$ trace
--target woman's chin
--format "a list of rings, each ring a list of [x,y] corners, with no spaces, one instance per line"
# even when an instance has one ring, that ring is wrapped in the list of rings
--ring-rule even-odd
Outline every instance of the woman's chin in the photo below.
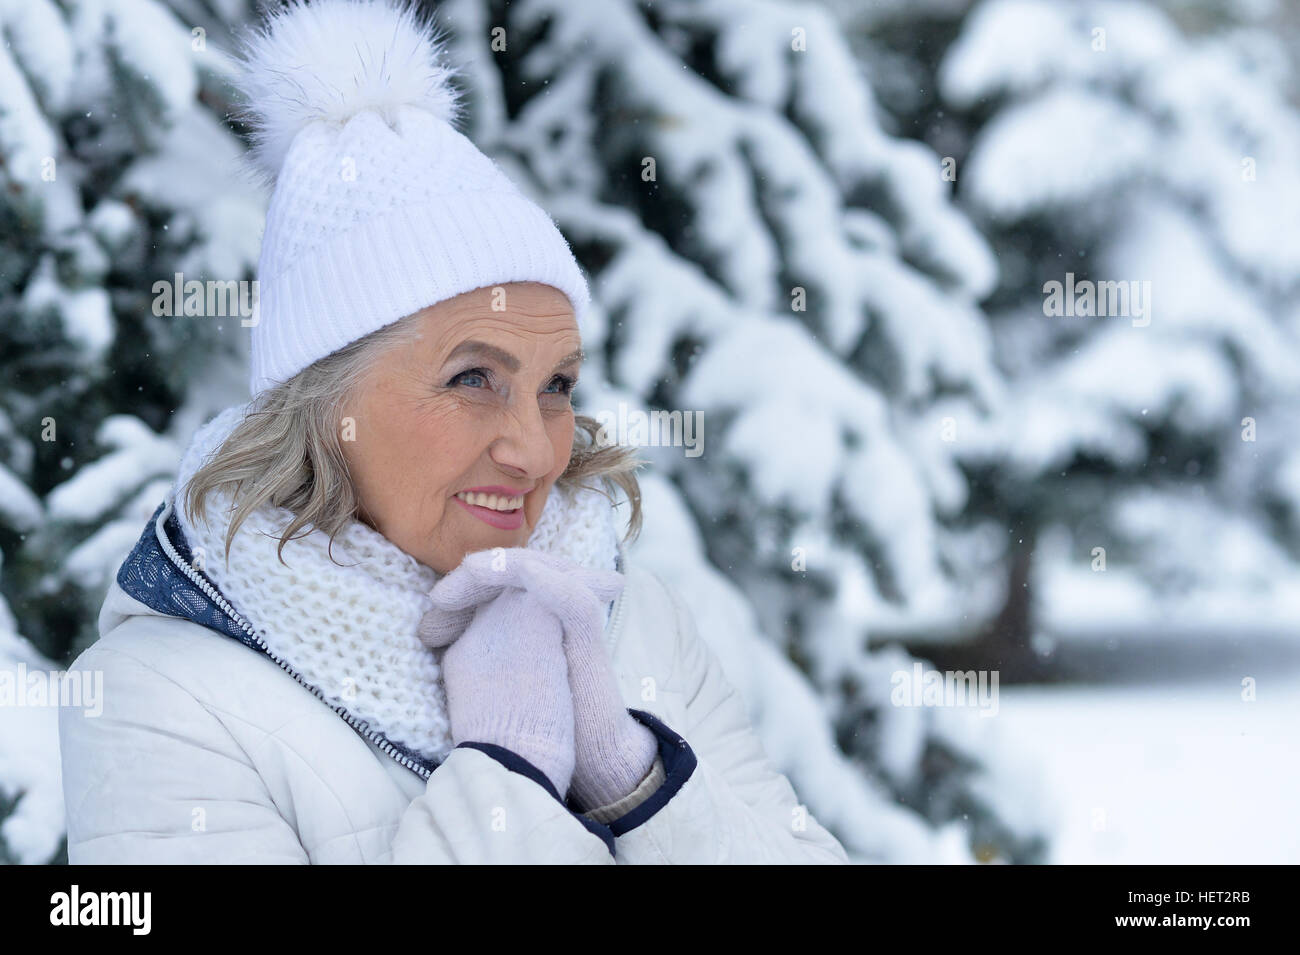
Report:
[[[462,538],[458,561],[468,554],[483,550],[495,548],[512,548],[525,546],[531,534],[531,527],[527,523],[515,529],[503,529],[480,525]]]
[[[457,568],[467,555],[488,549],[525,547],[531,536],[533,525],[526,517],[519,527],[511,529],[495,527],[461,511],[462,522],[458,522],[453,534],[443,533],[437,535],[444,546],[420,555],[412,554],[422,563],[442,576]],[[449,538],[455,542],[448,547]]]

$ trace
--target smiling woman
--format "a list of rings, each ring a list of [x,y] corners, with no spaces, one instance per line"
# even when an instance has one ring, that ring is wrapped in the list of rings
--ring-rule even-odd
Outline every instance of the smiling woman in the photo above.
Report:
[[[93,721],[61,707],[60,736],[70,862],[622,863],[847,861],[841,846],[800,807],[789,782],[769,765],[743,706],[680,600],[655,575],[628,562],[612,509],[620,488],[630,502],[629,539],[641,524],[633,451],[598,442],[599,423],[575,414],[571,396],[582,366],[581,316],[589,301],[586,280],[557,226],[451,125],[456,107],[437,43],[415,8],[342,0],[280,6],[248,52],[243,77],[259,159],[274,183],[259,266],[263,306],[251,339],[251,402],[224,410],[194,435],[170,491],[118,573],[100,615],[100,638],[70,669],[103,674],[103,712]]]

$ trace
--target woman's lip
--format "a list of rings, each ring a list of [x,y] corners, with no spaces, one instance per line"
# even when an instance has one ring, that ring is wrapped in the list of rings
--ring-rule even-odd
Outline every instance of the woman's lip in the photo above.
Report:
[[[517,508],[511,511],[498,511],[476,505],[469,504],[460,498],[453,496],[453,500],[471,514],[486,523],[499,529],[514,530],[522,526],[524,518],[524,507]]]

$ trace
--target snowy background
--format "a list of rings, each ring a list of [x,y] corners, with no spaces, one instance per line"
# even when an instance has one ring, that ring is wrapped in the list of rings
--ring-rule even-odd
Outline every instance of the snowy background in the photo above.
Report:
[[[747,703],[770,756],[857,862],[1280,862],[1300,859],[1300,745],[1300,74],[1300,5],[1284,0],[889,0],[801,3],[758,0],[449,0],[431,6],[450,35],[470,110],[463,130],[555,216],[591,278],[595,297],[579,408],[683,411],[702,416],[704,451],[644,446],[646,529],[632,554],[678,587]],[[230,319],[154,316],[152,285],[162,279],[253,279],[266,196],[241,169],[245,130],[231,120],[230,49],[259,6],[249,0],[0,0],[0,671],[62,669],[92,641],[105,586],[163,494],[194,427],[245,395],[246,330]],[[55,709],[0,704],[0,862],[65,861]],[[892,676],[925,668],[997,672],[998,708],[894,706]],[[1150,290],[1146,316],[1048,314],[1048,282],[1121,282]]]

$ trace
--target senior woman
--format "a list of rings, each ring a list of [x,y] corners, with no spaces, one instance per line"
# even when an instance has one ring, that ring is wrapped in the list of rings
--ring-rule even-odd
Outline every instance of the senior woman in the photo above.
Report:
[[[247,46],[243,83],[256,135],[254,154],[274,181],[259,267],[261,310],[252,332],[252,401],[219,414],[193,437],[172,488],[116,577],[99,618],[100,638],[73,666],[103,673],[104,711],[95,719],[69,707],[59,713],[70,863],[619,863],[848,861],[838,842],[802,809],[789,782],[770,765],[734,691],[678,598],[656,575],[627,563],[612,514],[613,491],[627,495],[633,536],[642,518],[630,451],[597,443],[595,421],[575,415],[570,396],[584,360],[578,322],[589,301],[584,279],[556,226],[451,125],[457,108],[431,27],[406,8],[336,0],[283,8]]]

